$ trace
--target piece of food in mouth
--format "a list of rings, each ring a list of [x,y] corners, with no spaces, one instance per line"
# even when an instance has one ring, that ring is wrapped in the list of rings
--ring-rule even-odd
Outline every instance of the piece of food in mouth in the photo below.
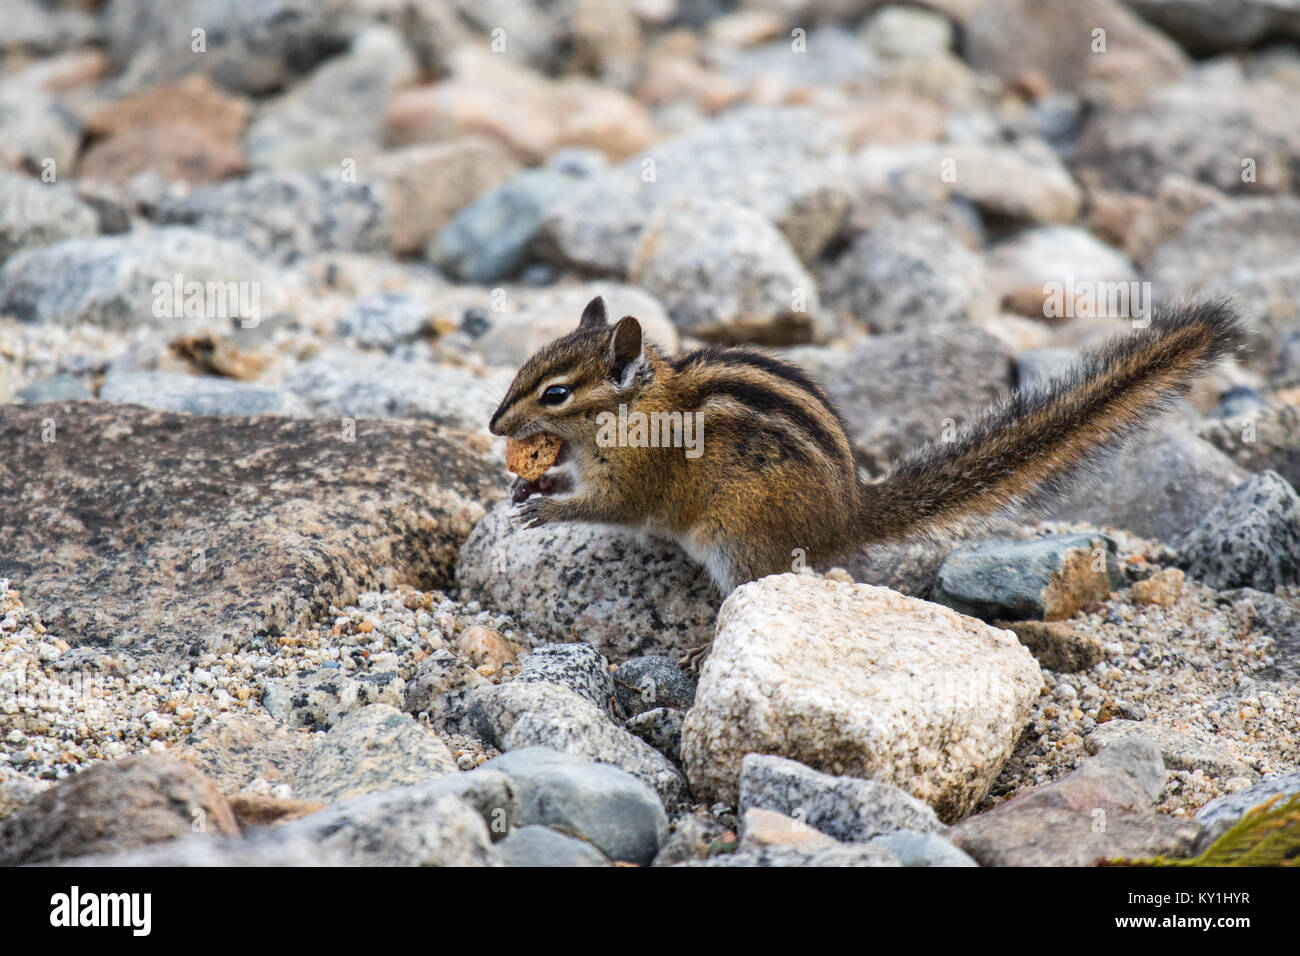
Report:
[[[507,439],[506,462],[509,471],[519,476],[512,489],[512,501],[519,504],[533,494],[550,494],[554,489],[554,485],[544,474],[559,461],[564,442],[560,438],[543,432],[521,439]]]

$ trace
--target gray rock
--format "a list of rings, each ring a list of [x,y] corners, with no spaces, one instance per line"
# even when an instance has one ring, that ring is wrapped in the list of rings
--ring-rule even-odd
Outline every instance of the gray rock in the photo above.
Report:
[[[345,606],[363,591],[410,580],[429,588],[449,587],[457,550],[485,505],[506,491],[500,466],[425,423],[365,420],[349,431],[338,424],[259,416],[187,416],[107,403],[0,405],[0,527],[6,529],[5,572],[22,580],[24,599],[50,630],[79,646],[111,647],[114,654],[166,663],[165,670],[199,653],[269,645],[290,630],[321,619],[332,605]],[[387,703],[401,707],[399,692]]]
[[[1205,828],[1196,852],[1201,852],[1226,832],[1252,809],[1280,794],[1283,802],[1300,792],[1300,770],[1266,778],[1248,789],[1219,797],[1205,804],[1196,814],[1196,820]]]
[[[1281,585],[1300,583],[1300,497],[1289,483],[1275,472],[1268,471],[1250,477],[1226,493],[1196,528],[1182,540],[1180,562],[1190,575],[1217,589],[1247,587],[1268,592]]]
[[[496,847],[506,867],[608,867],[611,863],[597,850],[582,840],[562,834],[545,826],[529,825],[518,828]]]
[[[521,668],[515,682],[544,682],[567,688],[593,704],[603,713],[609,713],[614,692],[614,686],[608,662],[594,647],[581,641],[540,647],[523,659]]]
[[[1130,286],[1127,304],[1117,297],[1117,306],[1128,306],[1127,312],[1118,307],[1112,315],[1109,296],[1103,304],[1098,294],[1090,305],[1084,293],[1089,287],[1084,283],[1131,283],[1139,278],[1135,268],[1124,254],[1102,242],[1085,229],[1077,226],[1046,226],[1020,231],[989,249],[986,256],[990,284],[999,297],[1032,290],[1044,300],[1042,318],[1053,321],[1081,317],[1096,323],[1099,329],[1107,328],[1097,320],[1116,320],[1136,317],[1138,305],[1151,306],[1149,302],[1134,302]],[[1059,292],[1053,299],[1048,293]]]
[[[0,142],[4,143],[6,152],[19,162],[33,169],[45,169],[51,161],[57,176],[72,168],[80,147],[83,129],[81,121],[59,98],[43,89],[39,81],[32,82],[20,74],[19,78],[7,78],[0,82]]]
[[[448,337],[448,343],[463,342],[465,348],[480,353],[489,364],[506,367],[518,367],[540,348],[574,330],[587,303],[597,296],[605,298],[609,316],[635,315],[642,325],[644,334],[667,354],[675,354],[679,345],[678,334],[662,303],[637,287],[607,281],[563,285],[542,289],[512,288],[504,298],[496,298],[490,290],[460,289],[465,304],[460,332]]]
[[[95,235],[98,230],[98,219],[90,208],[78,200],[69,188],[57,183],[45,183],[27,176],[0,170],[0,264],[17,251],[49,245],[68,239]]]
[[[49,402],[71,401],[92,399],[94,396],[89,387],[74,375],[67,373],[59,373],[29,384],[15,393],[17,398],[27,404],[38,404]]]
[[[297,397],[280,389],[224,378],[152,371],[114,373],[105,378],[99,397],[102,401],[134,405],[192,415],[271,415],[292,416],[305,414],[305,408]]]
[[[459,585],[466,597],[509,614],[521,625],[552,641],[585,640],[614,663],[649,654],[677,655],[711,640],[717,602],[706,577],[675,544],[645,540],[630,532],[596,526],[561,524],[523,530],[505,502],[481,520],[462,550],[457,572]]]
[[[1300,38],[1300,9],[1293,4],[1279,3],[1274,0],[1233,0],[1225,3],[1221,0],[1127,0],[1127,4],[1149,22],[1159,27],[1191,51],[1202,54],[1217,51],[1235,50],[1253,46],[1268,38],[1281,37]]]
[[[406,683],[404,709],[411,714],[427,713],[430,725],[436,729],[459,733],[464,716],[468,692],[489,682],[461,658],[446,649],[435,649],[420,663],[414,676]]]
[[[489,831],[479,812],[465,801],[441,791],[434,783],[401,787],[354,797],[278,827],[278,838],[285,840],[306,838],[329,853],[336,854],[356,866],[498,866],[502,863],[492,844]]]
[[[946,428],[951,428],[1010,388],[1012,366],[1004,343],[975,326],[959,325],[936,327],[926,325],[893,334],[876,337],[859,347],[826,387],[845,419],[858,460],[874,474],[881,474],[904,453],[925,442],[941,439]]]
[[[1197,434],[1248,471],[1275,471],[1294,486],[1300,482],[1300,408],[1293,405],[1268,405],[1219,421],[1207,421],[1197,430]]]
[[[874,333],[894,333],[915,327],[976,319],[990,313],[995,304],[988,289],[982,261],[945,228],[935,223],[890,219],[864,234],[828,269],[823,284],[823,301],[827,308],[866,322]]]
[[[1300,257],[1296,252],[1300,239],[1300,198],[1258,196],[1214,204],[1196,213],[1176,236],[1156,248],[1147,267],[1157,298],[1200,294],[1231,293],[1241,311],[1250,316],[1253,327],[1248,348],[1240,353],[1240,361],[1271,374],[1288,337],[1300,331],[1300,315],[1293,306],[1300,293]],[[1300,128],[1296,131],[1297,146],[1287,152],[1289,156],[1300,148]],[[1262,169],[1266,159],[1258,158]],[[1233,155],[1241,149],[1235,145]]]
[[[292,784],[295,797],[332,803],[343,799],[407,784],[415,784],[456,771],[455,761],[447,746],[429,730],[406,714],[387,704],[371,704],[350,713],[336,724],[317,744],[298,769]]]
[[[751,808],[768,809],[790,816],[831,837],[845,842],[864,843],[878,836],[900,830],[909,830],[924,833],[942,833],[947,829],[929,806],[896,787],[872,780],[821,773],[790,759],[750,753],[742,761],[739,810],[742,815]]]
[[[170,324],[187,316],[173,316],[173,284],[177,275],[208,288],[226,289],[228,283],[248,283],[247,290],[261,292],[267,275],[258,260],[241,244],[179,227],[109,236],[71,239],[54,245],[14,254],[0,268],[0,314],[12,315],[24,322],[75,324],[85,322],[116,328]],[[228,298],[224,315],[205,318],[238,317],[245,322],[254,317],[238,315],[241,310]]]
[[[1293,92],[1285,85],[1268,81],[1246,82],[1237,65],[1221,60],[1197,70],[1183,81],[1166,86],[1133,105],[1096,111],[1084,122],[1074,160],[1076,175],[1092,180],[1104,188],[1153,196],[1164,177],[1172,173],[1198,180],[1231,194],[1285,193],[1295,187],[1297,173],[1288,162],[1300,143],[1300,124],[1292,105]],[[1254,180],[1245,179],[1242,159],[1254,159]],[[1237,254],[1224,248],[1230,258]]]
[[[531,246],[548,212],[584,179],[558,167],[524,171],[480,197],[460,211],[435,237],[426,248],[425,256],[449,274],[462,281],[483,284],[498,282],[516,275],[528,259]]]
[[[511,753],[490,761],[480,769],[504,772],[516,785],[519,803],[514,820],[518,826],[538,825],[550,827],[578,837],[600,850],[607,858],[616,861],[649,864],[668,836],[667,818],[656,793],[632,775],[605,764],[564,760],[541,748],[528,748],[523,759],[509,760]]]
[[[782,234],[761,214],[734,201],[694,197],[661,203],[646,221],[628,267],[629,280],[662,300],[679,332],[701,338],[781,344],[825,338],[833,328],[819,318],[820,306],[815,282],[797,258]]]
[[[1048,510],[1050,517],[1124,529],[1145,537],[1170,543],[1193,528],[1223,495],[1246,475],[1243,471],[1219,451],[1180,426],[1163,424],[1112,455],[1096,478],[1079,482]]]
[[[893,855],[905,867],[975,867],[980,866],[970,856],[942,836],[935,833],[903,829],[877,836],[869,841],[868,846],[881,848]]]
[[[225,87],[251,93],[265,93],[285,86],[324,59],[346,46],[347,26],[345,17],[350,5],[344,0],[262,0],[252,4],[238,0],[178,0],[161,8],[149,0],[116,0],[106,11],[103,23],[109,54],[119,63],[128,64],[127,76],[132,84],[165,81],[200,69]],[[205,52],[197,56],[192,47],[192,32],[199,24],[204,30]]]
[[[1111,590],[1124,585],[1115,552],[1115,542],[1103,535],[1074,534],[1050,536],[1026,541],[991,540],[951,553],[940,569],[931,599],[961,612],[989,620],[1061,620],[1071,617],[1088,602],[1106,599]]]
[[[634,716],[659,707],[668,707],[683,711],[689,709],[695,699],[696,681],[678,666],[675,658],[662,655],[648,655],[627,660],[613,674],[615,698],[620,711],[627,716]]]
[[[843,169],[846,161],[843,130],[811,110],[744,108],[603,172],[565,199],[545,219],[541,239],[555,261],[594,274],[625,275],[642,229],[652,213],[661,203],[705,195],[746,205],[776,224],[801,260],[810,263],[837,231],[847,206]]]
[[[428,302],[409,294],[397,292],[378,292],[360,297],[338,322],[337,332],[340,336],[354,340],[360,345],[391,350],[394,346],[434,335],[433,311]]]
[[[546,747],[609,765],[631,774],[654,791],[665,806],[674,807],[684,799],[687,785],[680,772],[662,755],[645,743],[613,723],[596,707],[566,688],[544,683],[531,684],[511,683],[481,689],[474,692],[469,703],[468,720],[480,737],[500,750],[507,751],[528,747]]]
[[[282,95],[263,103],[246,135],[246,152],[253,167],[280,170],[307,170],[339,165],[349,158],[360,165],[359,175],[365,175],[365,153],[379,149],[384,109],[392,92],[416,78],[415,59],[396,30],[370,25],[353,36],[348,50],[330,59]]]
[[[400,706],[404,699],[405,683],[395,672],[374,672],[353,676],[334,668],[325,667],[310,673],[302,672],[292,677],[266,679],[262,687],[262,702],[270,714],[278,720],[291,726],[315,730],[332,728],[353,712],[373,704]]]
[[[1192,735],[1143,721],[1115,719],[1098,725],[1085,739],[1085,746],[1089,753],[1095,754],[1115,742],[1134,736],[1140,736],[1151,740],[1159,749],[1166,768],[1171,770],[1200,771],[1213,778],[1241,777],[1254,778],[1258,776],[1254,770],[1219,747],[1202,742]]]
[[[1076,350],[1065,348],[1040,348],[1026,350],[1017,354],[1015,359],[1018,383],[1019,387],[1032,387],[1045,385],[1054,379],[1061,377],[1077,364],[1080,356]]]
[[[258,172],[246,178],[200,187],[183,196],[163,198],[154,214],[160,223],[185,224],[223,238],[240,240],[260,256],[282,264],[327,251],[387,252],[391,244],[392,229],[383,186],[363,181],[347,182],[338,170],[315,172]]]
[[[332,348],[299,365],[287,376],[284,387],[297,396],[311,416],[334,418],[410,418],[426,419],[451,428],[471,431],[485,425],[492,411],[492,383],[463,368],[421,360],[406,360],[343,348]]]
[[[768,847],[748,852],[737,852],[715,855],[703,860],[694,860],[675,865],[691,867],[897,867],[901,865],[897,858],[882,846],[869,844],[840,846],[811,851],[790,848]]]
[[[681,765],[681,750],[684,715],[682,711],[666,707],[658,707],[633,716],[625,722],[624,727],[672,761],[676,765]]]

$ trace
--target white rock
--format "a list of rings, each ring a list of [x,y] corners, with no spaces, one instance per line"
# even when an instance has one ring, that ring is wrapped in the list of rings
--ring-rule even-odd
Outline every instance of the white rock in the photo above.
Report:
[[[808,575],[784,574],[749,583],[734,591],[719,611],[716,638],[683,730],[683,759],[695,799],[736,801],[741,760],[749,752],[790,758],[827,773],[868,778],[894,784],[933,806],[943,820],[953,820],[972,809],[986,793],[1012,749],[1043,683],[1038,665],[1014,635],[940,606],[878,587],[827,580]]]

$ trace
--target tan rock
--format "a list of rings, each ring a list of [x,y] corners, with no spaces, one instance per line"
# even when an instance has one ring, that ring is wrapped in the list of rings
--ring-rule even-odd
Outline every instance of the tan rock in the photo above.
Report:
[[[1078,630],[1062,622],[1017,621],[1013,622],[997,622],[996,626],[1004,627],[1014,632],[1023,644],[1027,647],[1042,666],[1058,672],[1076,672],[1088,670],[1103,658],[1102,642],[1098,637]]]
[[[1137,582],[1132,586],[1130,594],[1132,602],[1139,605],[1154,605],[1164,608],[1168,608],[1176,604],[1182,592],[1185,576],[1183,571],[1177,568],[1167,568],[1145,580]]]
[[[733,592],[719,611],[715,641],[683,730],[683,759],[696,799],[736,800],[741,758],[751,752],[784,756],[827,773],[868,778],[894,784],[929,804],[947,821],[960,816],[981,800],[1012,749],[1043,682],[1038,665],[1013,635],[943,607],[868,585],[851,585],[807,575],[783,574],[747,584]]]
[[[448,142],[408,147],[384,154],[376,163],[376,174],[385,182],[393,230],[392,246],[395,253],[404,254],[421,251],[430,238],[461,209],[517,171],[520,166],[500,143],[480,137],[467,137]]]
[[[58,860],[83,855],[121,851],[198,832],[238,837],[239,828],[225,799],[213,783],[194,768],[167,755],[152,755],[98,763],[29,800],[9,817],[0,822],[0,865],[11,866]]]
[[[506,638],[498,631],[492,628],[480,625],[474,625],[464,630],[456,639],[457,648],[477,666],[489,665],[498,671],[505,665],[514,662],[520,654],[525,652],[523,648]]]
[[[325,804],[320,801],[270,797],[258,794],[241,792],[228,796],[228,802],[235,819],[241,827],[262,826],[283,823],[306,816],[324,808]]]
[[[815,829],[804,822],[774,811],[753,807],[745,811],[743,819],[743,829],[739,848],[740,852],[772,847],[780,847],[807,850],[816,850],[841,845],[838,841]]]

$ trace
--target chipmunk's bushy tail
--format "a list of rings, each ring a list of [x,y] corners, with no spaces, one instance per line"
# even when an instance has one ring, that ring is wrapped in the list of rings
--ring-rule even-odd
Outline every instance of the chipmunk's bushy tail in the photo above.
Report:
[[[1208,300],[1156,312],[1147,328],[1112,340],[1086,356],[1070,373],[1044,387],[1019,389],[996,403],[960,430],[955,441],[930,443],[905,456],[881,481],[861,485],[860,542],[914,537],[1005,509],[1062,486],[1070,478],[1100,464],[1105,454],[1145,427],[1222,357],[1239,347],[1245,332],[1241,319],[1224,300]]]

